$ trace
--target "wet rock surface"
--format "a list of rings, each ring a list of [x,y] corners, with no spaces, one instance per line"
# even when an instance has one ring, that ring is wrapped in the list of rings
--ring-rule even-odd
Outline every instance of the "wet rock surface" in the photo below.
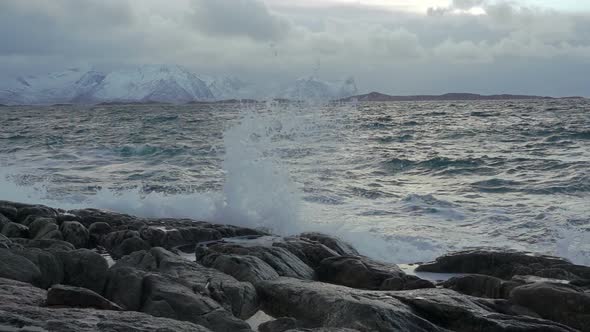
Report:
[[[47,297],[47,306],[59,306],[83,308],[94,308],[96,309],[122,311],[122,308],[98,294],[90,290],[85,288],[62,285],[54,285],[48,290]]]
[[[361,255],[348,243],[325,234],[305,233],[298,236],[282,237],[251,229],[183,219],[149,219],[92,209],[66,211],[45,206],[0,201],[0,226],[3,234],[0,238],[0,331],[253,331],[245,320],[262,311],[276,318],[259,325],[258,331],[461,331],[470,332],[519,331],[590,331],[590,268],[573,264],[564,259],[506,250],[480,249],[448,254],[417,268],[417,272],[462,273],[435,288],[431,282],[403,272],[398,266],[376,261]],[[116,261],[110,267],[105,257]]]
[[[564,259],[548,256],[537,255],[525,252],[481,249],[453,253],[437,258],[435,262],[420,265],[416,270],[420,272],[451,273],[464,273],[488,275],[504,279],[509,279],[516,275],[534,275],[542,277],[564,277],[569,280],[574,279],[588,279],[585,277],[590,276],[590,267],[586,267],[575,265]]]
[[[397,265],[380,263],[372,260],[366,257],[356,256],[340,256],[336,257],[327,258],[321,261],[320,265],[317,269],[318,280],[325,282],[361,289],[376,290],[396,290],[426,288],[434,288],[435,286],[430,282],[414,276],[406,275]]]

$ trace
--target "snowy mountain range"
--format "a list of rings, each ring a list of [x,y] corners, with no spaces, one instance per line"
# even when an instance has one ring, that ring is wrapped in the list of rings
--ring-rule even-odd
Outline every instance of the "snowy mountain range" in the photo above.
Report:
[[[271,89],[230,76],[216,77],[201,77],[185,68],[177,65],[142,65],[115,71],[105,72],[75,68],[60,72],[37,76],[25,76],[9,82],[0,82],[0,104],[15,105],[30,104],[28,105],[67,103],[92,104],[104,102],[151,102],[184,103],[194,101],[209,101],[235,99],[285,98],[296,100],[323,99],[327,100],[344,98],[357,94],[357,89],[354,79],[350,78],[342,82],[331,83],[322,81],[312,77],[297,80],[292,83]]]

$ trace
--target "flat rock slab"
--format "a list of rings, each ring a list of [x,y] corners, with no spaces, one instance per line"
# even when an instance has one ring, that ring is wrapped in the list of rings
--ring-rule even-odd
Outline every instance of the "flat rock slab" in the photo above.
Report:
[[[529,332],[545,331],[554,332],[575,331],[565,325],[541,319],[515,316],[501,313],[501,306],[495,301],[466,296],[450,290],[440,289],[426,289],[393,292],[381,291],[363,291],[340,286],[289,278],[281,278],[277,280],[261,282],[256,286],[262,301],[262,309],[274,317],[292,317],[303,323],[307,327],[351,328],[361,331],[406,331],[410,332],[431,331],[509,331]]]
[[[14,280],[0,278],[0,304],[10,304],[14,306],[28,305],[33,306],[40,306],[45,304],[47,295],[47,292],[43,289],[38,288],[26,283]]]
[[[324,259],[316,270],[318,278],[321,281],[355,288],[373,290],[396,290],[426,288],[434,288],[435,286],[429,281],[424,280],[412,275],[408,275],[400,269],[397,265],[378,262],[366,257],[360,256],[339,256]]]
[[[13,331],[24,331],[47,332],[62,332],[66,331],[85,332],[111,332],[115,331],[144,332],[212,332],[210,330],[193,323],[151,316],[144,313],[132,312],[105,311],[90,309],[53,309],[40,307],[7,305],[3,303],[0,307],[0,330],[8,330],[11,326]]]
[[[83,308],[92,308],[104,310],[109,310],[122,311],[123,309],[116,304],[104,298],[100,295],[90,290],[85,288],[62,285],[54,285],[49,290],[47,294],[47,306],[61,306]]]
[[[580,279],[590,279],[590,267],[575,265],[564,259],[555,257],[539,255],[525,252],[514,251],[499,249],[477,249],[447,254],[438,258],[433,262],[420,265],[415,271],[420,272],[449,273],[460,273],[479,274],[492,276],[504,279],[509,279],[516,275],[534,275],[542,277],[571,280]]]

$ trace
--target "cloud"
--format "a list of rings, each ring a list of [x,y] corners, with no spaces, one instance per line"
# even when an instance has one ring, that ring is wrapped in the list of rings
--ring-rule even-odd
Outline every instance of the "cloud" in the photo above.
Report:
[[[291,27],[288,21],[278,15],[271,13],[263,2],[256,0],[197,0],[192,3],[194,11],[190,18],[199,29],[212,35],[231,36],[243,36],[262,41],[275,41],[283,39],[288,33]]]
[[[205,74],[231,73],[253,80],[288,80],[318,72],[324,79],[336,79],[350,75],[358,76],[360,88],[396,93],[412,88],[418,92],[443,92],[452,86],[448,79],[455,79],[458,87],[488,87],[492,93],[502,89],[495,81],[486,81],[484,77],[504,71],[512,75],[533,75],[530,71],[515,69],[514,64],[534,63],[547,73],[575,65],[587,66],[590,58],[590,16],[586,13],[568,13],[544,8],[528,7],[516,1],[454,0],[449,7],[432,8],[427,12],[419,13],[353,3],[307,7],[294,0],[272,1],[250,0],[97,0],[1,0],[0,5],[0,71],[4,76],[33,72],[58,70],[82,64],[110,67],[141,63],[178,63]],[[486,13],[475,15],[469,10],[480,7]],[[572,92],[580,88],[572,84],[569,88]],[[573,75],[581,76],[583,71],[574,71]]]

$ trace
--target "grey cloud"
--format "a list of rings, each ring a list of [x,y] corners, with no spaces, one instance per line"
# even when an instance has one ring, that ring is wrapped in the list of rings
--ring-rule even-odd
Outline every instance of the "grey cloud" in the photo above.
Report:
[[[312,9],[299,6],[277,6],[257,0],[178,0],[167,2],[159,0],[0,0],[0,71],[2,75],[58,70],[80,64],[114,67],[129,64],[156,63],[176,63],[210,75],[229,73],[260,80],[287,80],[316,73],[328,80],[350,75],[357,76],[360,89],[399,93],[432,93],[471,87],[478,88],[480,92],[500,92],[499,79],[487,82],[486,78],[499,69],[533,78],[531,71],[514,69],[513,63],[525,64],[535,62],[538,69],[553,73],[560,68],[571,69],[573,63],[587,68],[590,57],[590,15],[583,13],[569,13],[531,8],[505,2],[455,1],[453,9],[482,6],[488,14],[474,16],[461,11],[444,9],[434,14],[399,12],[356,4]],[[572,72],[572,82],[583,74],[582,70]]]
[[[190,18],[198,28],[207,33],[214,35],[237,36],[249,37],[255,40],[268,41],[275,41],[280,40],[286,36],[290,29],[290,24],[284,19],[270,12],[263,2],[256,0],[198,0],[193,2],[194,13]]]

